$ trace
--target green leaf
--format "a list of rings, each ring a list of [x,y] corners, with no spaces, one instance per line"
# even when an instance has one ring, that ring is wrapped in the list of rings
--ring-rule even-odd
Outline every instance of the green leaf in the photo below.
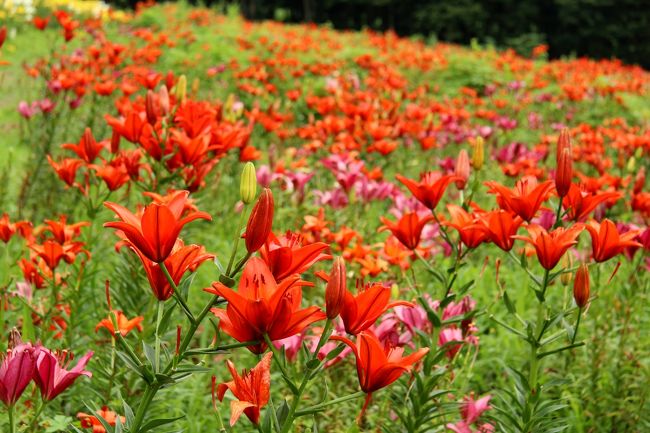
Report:
[[[280,425],[284,425],[285,421],[286,420],[289,413],[289,406],[285,398],[280,405],[276,410],[276,414],[278,421]]]
[[[157,427],[172,423],[184,417],[184,415],[178,417],[172,418],[165,418],[153,420],[148,422],[143,426],[140,429],[139,433],[144,433]]]
[[[510,314],[516,314],[516,309],[509,297],[507,293],[504,289],[503,296],[504,303],[507,309]]]

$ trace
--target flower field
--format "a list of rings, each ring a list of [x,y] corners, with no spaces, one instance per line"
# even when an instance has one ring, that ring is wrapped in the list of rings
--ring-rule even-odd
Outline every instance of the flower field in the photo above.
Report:
[[[221,13],[180,3],[140,4],[135,12],[113,11],[96,2],[4,4],[0,24],[0,315],[0,432],[278,432],[622,433],[650,431],[650,226],[650,188],[646,184],[650,138],[650,72],[612,60],[547,60],[547,47],[538,45],[528,57],[486,46],[463,47],[371,32],[336,31],[324,26],[244,21],[233,8]]]

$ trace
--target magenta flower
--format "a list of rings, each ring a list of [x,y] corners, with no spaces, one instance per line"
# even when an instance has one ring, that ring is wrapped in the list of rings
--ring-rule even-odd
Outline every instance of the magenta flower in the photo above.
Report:
[[[36,112],[35,108],[34,107],[32,103],[31,107],[26,101],[21,101],[18,106],[18,111],[20,115],[26,119],[30,119]]]
[[[11,406],[17,402],[27,386],[31,381],[34,374],[35,364],[35,356],[38,349],[33,347],[30,343],[16,345],[13,349],[9,349],[0,366],[0,398],[6,406]]]
[[[79,376],[84,375],[91,378],[93,373],[83,370],[93,355],[92,351],[83,356],[73,368],[69,370],[67,368],[70,361],[72,361],[72,354],[66,351],[56,354],[48,349],[41,348],[36,359],[36,369],[34,373],[34,380],[41,391],[42,396],[46,401],[50,401],[71,386]]]

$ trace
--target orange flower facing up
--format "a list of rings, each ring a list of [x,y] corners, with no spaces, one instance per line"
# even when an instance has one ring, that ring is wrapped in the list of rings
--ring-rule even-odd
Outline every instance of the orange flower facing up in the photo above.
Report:
[[[284,236],[277,237],[272,233],[270,233],[265,244],[260,250],[261,257],[266,262],[277,282],[281,281],[288,276],[295,274],[301,274],[318,261],[331,259],[331,255],[323,253],[329,246],[325,243],[321,242],[317,242],[302,246],[302,236],[288,231]]]
[[[215,308],[211,310],[220,320],[220,326],[223,331],[240,342],[257,341],[258,343],[248,347],[254,353],[263,353],[266,348],[263,335],[268,334],[271,341],[283,339],[302,332],[311,323],[324,319],[326,315],[316,306],[300,309],[302,297],[302,282],[297,274],[292,275],[278,284],[263,259],[255,257],[248,261],[243,271],[237,292],[218,282],[213,283],[211,287],[204,290],[223,297],[229,302],[226,310]]]
[[[206,253],[203,246],[195,245],[191,245],[185,246],[181,240],[178,241],[171,253],[164,261],[166,267],[175,284],[178,285],[186,272],[189,270],[194,272],[200,264],[207,260],[215,258],[215,255]],[[138,248],[132,248],[138,255],[142,262],[151,288],[154,295],[159,301],[164,301],[170,298],[173,294],[173,288],[169,283],[159,264],[150,260]]]
[[[592,220],[585,226],[589,232],[592,240],[592,251],[593,257],[596,262],[604,262],[619,254],[629,247],[640,247],[643,245],[633,240],[638,235],[638,230],[632,230],[621,235],[616,226],[610,219],[605,219],[600,223]]]
[[[81,428],[92,428],[93,433],[106,433],[106,431],[99,419],[96,416],[80,412],[77,414],[77,418],[81,421]],[[114,412],[108,409],[105,405],[101,410],[97,411],[98,415],[105,420],[105,422],[112,426],[116,425],[118,415]],[[126,421],[125,417],[119,416],[120,420],[123,426]]]
[[[583,224],[577,224],[567,229],[561,227],[556,229],[549,233],[542,227],[536,224],[532,224],[526,227],[530,235],[529,237],[523,236],[514,236],[514,238],[523,240],[534,246],[539,261],[544,269],[549,270],[554,268],[568,249],[577,243],[577,238],[584,229]]]
[[[422,348],[407,356],[403,356],[404,348],[398,347],[391,348],[387,345],[383,345],[375,335],[368,330],[357,335],[357,344],[342,336],[331,336],[332,340],[340,341],[349,346],[355,354],[358,377],[361,389],[368,394],[370,394],[395,382],[402,374],[411,370],[415,364],[429,352],[429,348]]]
[[[189,194],[187,191],[178,191],[173,199],[167,204],[152,203],[146,207],[141,217],[136,216],[127,209],[115,203],[105,202],[105,206],[114,211],[122,221],[104,223],[104,227],[119,229],[128,241],[128,243],[141,252],[143,256],[154,262],[159,263],[165,261],[173,249],[181,229],[186,224],[199,218],[211,220],[211,216],[204,212],[191,212],[182,218],[182,213]]]
[[[47,266],[52,270],[56,269],[62,259],[63,261],[70,264],[74,262],[77,254],[82,253],[88,255],[87,251],[83,250],[83,243],[79,242],[74,242],[66,243],[62,245],[55,241],[51,240],[46,240],[42,245],[34,244],[29,246],[39,257],[43,259]]]
[[[495,210],[480,216],[480,220],[484,227],[490,241],[494,243],[500,248],[505,251],[510,251],[514,244],[514,240],[513,236],[516,235],[517,231],[523,222],[519,216],[514,216],[509,212],[502,210]]]
[[[512,190],[492,180],[484,183],[489,188],[489,192],[495,194],[500,208],[514,213],[519,216],[525,221],[529,222],[535,215],[541,206],[543,202],[547,199],[553,188],[553,181],[545,181],[540,184],[534,176],[525,176],[517,182]]]
[[[263,246],[271,232],[273,220],[274,208],[274,202],[272,193],[270,189],[265,188],[258,199],[250,214],[246,229],[245,238],[246,249],[250,253],[254,253]]]
[[[468,248],[475,248],[482,243],[488,241],[489,237],[484,225],[480,223],[479,217],[470,214],[461,207],[450,203],[447,208],[451,216],[451,221],[445,222],[442,224],[452,227],[458,231],[462,243]]]
[[[614,201],[621,198],[622,194],[618,192],[602,192],[592,193],[585,190],[580,186],[572,183],[566,196],[564,196],[562,204],[567,213],[568,219],[574,221],[582,221],[600,204],[611,200]]]
[[[396,175],[397,179],[408,188],[415,198],[420,201],[423,205],[432,210],[436,207],[449,184],[453,181],[461,179],[454,175],[442,175],[433,172],[429,172],[421,175],[421,181],[417,182],[411,179],[406,178],[400,175]]]
[[[412,212],[403,215],[397,223],[394,222],[384,217],[380,217],[381,222],[384,224],[378,231],[390,230],[393,235],[406,247],[411,250],[415,250],[419,245],[423,228],[426,224],[434,219],[432,215],[429,215],[421,219],[420,218],[417,212]]]
[[[233,426],[242,414],[245,414],[253,424],[258,425],[260,420],[260,411],[268,403],[270,394],[270,370],[272,353],[268,352],[254,368],[249,371],[243,371],[241,377],[238,373],[234,365],[230,360],[226,361],[227,366],[233,379],[232,381],[219,384],[217,388],[217,398],[222,402],[227,389],[238,399],[231,401],[231,411],[230,426]]]
[[[367,329],[373,325],[379,317],[389,309],[400,305],[402,306],[413,307],[413,303],[405,301],[400,301],[390,302],[391,289],[380,283],[373,283],[364,287],[358,291],[356,296],[346,289],[342,308],[340,315],[345,327],[346,332],[350,334],[357,334]]]
[[[121,335],[124,337],[135,328],[141,333],[143,329],[141,322],[145,319],[142,315],[129,320],[123,312],[119,310],[115,310],[111,313],[115,314],[118,329]],[[112,319],[110,316],[102,320],[95,326],[95,332],[102,328],[106,328],[114,337],[116,334]]]

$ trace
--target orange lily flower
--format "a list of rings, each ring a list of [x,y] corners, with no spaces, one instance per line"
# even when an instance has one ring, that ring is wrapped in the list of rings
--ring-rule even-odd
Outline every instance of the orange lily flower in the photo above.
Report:
[[[484,227],[490,241],[494,243],[500,248],[505,251],[510,251],[514,245],[514,241],[513,237],[523,222],[519,216],[514,216],[509,212],[502,210],[495,210],[480,216],[480,220]]]
[[[616,226],[610,219],[605,219],[600,223],[592,220],[585,226],[589,232],[592,240],[592,251],[593,257],[596,262],[604,262],[619,254],[629,247],[640,247],[643,245],[633,240],[638,235],[638,230],[632,230],[621,235]]]
[[[373,325],[379,317],[389,309],[398,306],[414,307],[413,303],[405,301],[398,301],[390,302],[391,289],[385,286],[381,283],[372,283],[358,290],[356,297],[346,288],[342,308],[340,315],[343,321],[346,331],[350,334],[358,334]]]
[[[295,273],[278,284],[263,259],[255,257],[248,261],[242,274],[237,292],[217,281],[204,291],[224,297],[228,302],[226,310],[214,308],[210,310],[220,319],[220,326],[223,331],[240,342],[255,341],[260,342],[247,348],[254,353],[263,353],[267,345],[263,342],[265,333],[273,341],[289,337],[299,333],[308,325],[325,318],[325,314],[316,306],[300,309],[302,294],[301,286],[305,284]]]
[[[294,274],[301,274],[318,261],[331,259],[331,255],[322,253],[329,247],[327,243],[317,242],[302,246],[302,236],[298,234],[287,231],[286,234],[278,238],[271,232],[264,246],[259,250],[261,258],[266,262],[277,282],[281,281],[287,277]]]
[[[584,229],[583,224],[577,224],[567,229],[561,227],[549,232],[539,225],[533,224],[526,227],[531,237],[521,236],[514,236],[514,238],[523,240],[534,246],[540,263],[544,269],[549,270],[554,268],[568,249],[577,243],[577,238]]]
[[[96,416],[80,412],[77,414],[77,418],[81,421],[81,428],[92,428],[93,433],[105,433],[106,431],[102,424]],[[118,416],[116,413],[108,409],[105,405],[101,410],[97,411],[97,414],[107,422],[110,426],[115,426]],[[123,426],[126,421],[125,417],[119,416],[120,420]]]
[[[592,193],[585,190],[580,185],[572,184],[567,194],[563,199],[562,204],[567,213],[568,219],[574,221],[582,221],[599,205],[607,201],[620,199],[623,195],[618,192],[602,192]]]
[[[129,320],[123,312],[119,310],[112,311],[115,315],[119,332],[124,338],[131,330],[136,329],[141,333],[143,329],[141,322],[145,319],[142,315]],[[115,337],[115,330],[111,316],[100,321],[95,328],[95,332],[102,328],[105,328]]]
[[[434,219],[432,215],[429,215],[421,219],[420,218],[417,212],[411,212],[403,215],[397,223],[380,216],[380,219],[384,226],[380,227],[378,231],[390,230],[393,235],[406,247],[411,250],[415,250],[420,242],[421,234],[423,229],[426,224]]]
[[[483,183],[489,188],[489,192],[497,195],[497,201],[501,209],[510,211],[518,215],[524,220],[528,222],[533,218],[545,200],[546,200],[553,189],[554,185],[553,181],[545,181],[540,184],[534,176],[525,176],[517,182],[512,190],[494,181],[490,181]]]
[[[260,420],[260,410],[268,403],[270,394],[270,370],[272,353],[268,352],[254,368],[249,371],[243,371],[241,377],[238,373],[234,365],[230,360],[226,361],[227,366],[233,379],[232,381],[219,384],[217,388],[217,398],[222,402],[227,389],[238,399],[231,401],[231,411],[230,426],[234,425],[243,412],[253,424],[258,425]]]
[[[355,355],[358,377],[362,391],[370,394],[395,382],[402,374],[411,370],[415,364],[429,352],[429,348],[422,348],[403,358],[404,347],[390,347],[381,343],[374,333],[367,330],[357,335],[357,344],[342,336],[332,336],[330,339],[342,342],[350,347]]]
[[[417,182],[411,179],[406,178],[400,175],[396,175],[396,178],[409,189],[415,198],[420,201],[423,205],[432,210],[436,207],[449,184],[453,181],[462,179],[454,175],[441,175],[433,172],[429,172],[421,175],[421,181]]]
[[[189,194],[187,191],[178,191],[173,199],[167,204],[152,203],[146,207],[142,216],[138,217],[119,204],[108,202],[103,203],[106,207],[114,211],[122,221],[104,223],[104,227],[115,228],[122,231],[129,244],[141,252],[145,257],[154,262],[159,263],[165,261],[173,249],[181,229],[186,224],[199,218],[211,220],[211,216],[204,212],[192,212],[181,218],[183,210]]]
[[[481,224],[479,218],[469,213],[459,206],[454,204],[449,204],[447,208],[451,216],[451,221],[441,223],[457,230],[459,234],[461,242],[468,248],[475,248],[482,243],[488,241],[489,236],[485,229],[484,225]]]

